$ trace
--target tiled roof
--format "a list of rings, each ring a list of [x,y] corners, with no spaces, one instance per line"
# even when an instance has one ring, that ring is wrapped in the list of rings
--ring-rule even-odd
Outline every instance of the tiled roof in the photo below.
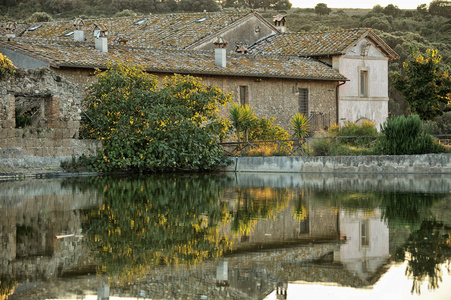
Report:
[[[198,51],[139,48],[127,46],[109,46],[107,54],[95,49],[92,43],[68,41],[64,42],[59,41],[42,39],[15,38],[11,41],[1,40],[0,46],[48,62],[52,67],[95,68],[105,68],[110,61],[126,61],[143,66],[147,70],[151,72],[157,72],[206,75],[247,76],[278,78],[287,78],[321,80],[347,80],[344,76],[326,65],[313,59],[288,56],[272,55],[253,55],[231,54],[227,56],[227,68],[218,67],[214,63],[215,59],[213,51]]]
[[[201,39],[221,31],[221,29],[231,25],[244,18],[259,14],[248,11],[237,11],[233,12],[215,12],[162,14],[148,15],[137,17],[103,18],[97,19],[85,19],[84,22],[85,37],[88,42],[94,42],[94,23],[98,24],[102,24],[108,28],[108,33],[109,37],[122,36],[127,38],[127,44],[136,47],[149,47],[161,49],[184,49]],[[53,39],[58,38],[70,40],[74,38],[70,34],[74,29],[73,21],[63,21],[47,22],[32,24],[18,24],[15,32],[17,36],[36,38]],[[5,23],[0,29],[0,34],[4,31]],[[34,30],[28,30],[40,25],[40,27]]]
[[[313,56],[338,55],[343,54],[347,48],[353,46],[359,40],[365,37],[369,37],[382,47],[390,58],[397,58],[397,54],[368,28],[359,28],[355,29],[350,29],[319,32],[295,33],[286,33],[282,35],[275,35],[261,41],[250,48],[253,53],[277,54],[288,55]]]

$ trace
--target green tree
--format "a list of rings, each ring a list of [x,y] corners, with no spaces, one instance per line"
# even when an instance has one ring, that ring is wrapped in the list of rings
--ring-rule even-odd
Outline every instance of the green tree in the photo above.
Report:
[[[422,15],[423,16],[427,14],[428,12],[427,4],[421,4],[417,6],[417,10],[418,14]]]
[[[194,11],[192,12],[201,11],[207,11],[212,12],[221,10],[220,9],[220,8],[216,2],[212,0],[181,0],[179,4],[179,6],[180,10],[185,11]]]
[[[441,64],[441,57],[436,50],[431,49],[427,49],[425,55],[421,54],[417,47],[411,47],[410,51],[410,55],[403,64],[403,73],[395,72],[392,76],[392,80],[396,89],[402,94],[410,105],[412,110],[418,114],[422,120],[432,120],[443,113],[442,109],[444,105],[451,101],[451,78],[449,72],[449,66]]]
[[[379,13],[383,13],[384,12],[384,8],[380,5],[379,4],[374,6],[373,5],[372,12],[377,14]]]
[[[392,4],[390,4],[386,6],[383,11],[384,14],[393,16],[394,17],[400,16],[402,13],[402,11],[398,8],[399,7]]]
[[[450,18],[451,16],[451,2],[446,0],[433,0],[429,5],[429,13],[432,15],[436,15]]]
[[[315,13],[319,15],[329,15],[332,10],[326,6],[328,5],[324,3],[318,3],[315,7]]]
[[[82,137],[102,140],[103,148],[97,157],[95,168],[101,170],[171,171],[178,170],[198,170],[211,169],[224,163],[223,150],[219,143],[229,129],[225,120],[219,117],[219,107],[227,105],[230,97],[217,88],[202,85],[200,79],[194,77],[176,75],[166,78],[160,87],[155,77],[144,72],[141,68],[118,63],[98,75],[98,82],[92,85],[84,102],[87,117],[83,124]]]

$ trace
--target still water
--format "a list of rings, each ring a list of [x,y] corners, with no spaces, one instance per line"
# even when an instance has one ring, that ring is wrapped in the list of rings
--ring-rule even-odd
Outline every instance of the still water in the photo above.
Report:
[[[450,246],[451,220],[451,176],[386,176],[270,174],[231,174],[212,175],[158,175],[142,176],[61,178],[0,182],[0,299],[302,299],[451,299]]]

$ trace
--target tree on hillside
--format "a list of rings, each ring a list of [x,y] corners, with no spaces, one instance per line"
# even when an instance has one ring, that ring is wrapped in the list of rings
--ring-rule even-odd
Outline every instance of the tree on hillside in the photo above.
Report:
[[[415,47],[411,47],[410,51],[410,55],[407,60],[403,63],[403,73],[395,72],[392,76],[392,80],[396,89],[402,94],[410,105],[412,110],[418,114],[422,120],[432,120],[443,113],[443,107],[451,101],[451,86],[450,67],[441,63],[441,57],[436,50],[430,49],[426,50],[425,56]]]
[[[202,170],[211,169],[223,163],[223,149],[218,143],[224,137],[227,130],[226,121],[219,117],[219,107],[227,104],[230,97],[217,88],[202,85],[200,79],[194,77],[177,75],[167,78],[160,86],[155,77],[146,73],[141,68],[120,64],[111,67],[105,72],[99,74],[98,81],[89,88],[84,104],[88,118],[83,125],[81,135],[86,138],[102,140],[103,148],[98,155],[95,167],[100,170],[172,171],[177,170]]]
[[[326,3],[318,3],[315,7],[315,13],[319,15],[329,15],[332,10],[333,9],[328,8]]]
[[[417,6],[417,12],[421,15],[423,16],[427,14],[428,12],[427,4],[421,4]]]
[[[446,0],[433,0],[429,5],[429,13],[432,15],[436,15],[451,18],[451,2]]]
[[[180,10],[185,11],[194,11],[192,12],[199,11],[205,11],[203,10],[210,12],[218,11],[221,9],[220,8],[217,3],[211,0],[181,0],[179,4],[179,6]]]
[[[286,10],[290,9],[292,5],[289,1],[290,0],[226,0],[224,5],[225,7],[248,8],[255,9],[260,8],[267,9]]]
[[[379,4],[374,6],[373,5],[372,12],[375,13],[384,13],[384,8],[380,5]]]
[[[400,16],[402,13],[402,11],[398,8],[399,7],[392,4],[390,4],[386,6],[383,11],[384,14],[393,16],[394,17]]]

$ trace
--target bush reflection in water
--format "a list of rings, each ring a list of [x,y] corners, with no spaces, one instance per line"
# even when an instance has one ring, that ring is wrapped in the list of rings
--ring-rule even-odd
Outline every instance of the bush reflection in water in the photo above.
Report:
[[[411,228],[409,240],[396,251],[395,261],[408,260],[406,276],[413,279],[412,293],[421,293],[420,286],[423,281],[428,280],[430,290],[437,288],[441,279],[442,265],[449,266],[451,257],[450,238],[450,226],[434,220],[430,209],[433,204],[443,199],[444,195],[434,195],[391,192],[362,192],[322,191],[305,188],[233,187],[234,208],[230,207],[230,202],[223,201],[227,188],[234,185],[229,178],[209,175],[165,175],[156,175],[136,178],[120,178],[98,177],[89,179],[88,185],[97,188],[103,198],[102,205],[95,209],[86,210],[84,228],[92,248],[96,251],[99,272],[118,278],[120,282],[126,283],[143,274],[149,269],[162,264],[195,264],[203,260],[222,256],[228,251],[233,250],[233,242],[236,236],[249,235],[258,219],[274,218],[277,213],[294,201],[293,217],[302,220],[308,216],[307,198],[336,210],[353,211],[382,209],[382,217],[392,228],[407,225]],[[230,224],[231,232],[222,230],[226,224]]]

